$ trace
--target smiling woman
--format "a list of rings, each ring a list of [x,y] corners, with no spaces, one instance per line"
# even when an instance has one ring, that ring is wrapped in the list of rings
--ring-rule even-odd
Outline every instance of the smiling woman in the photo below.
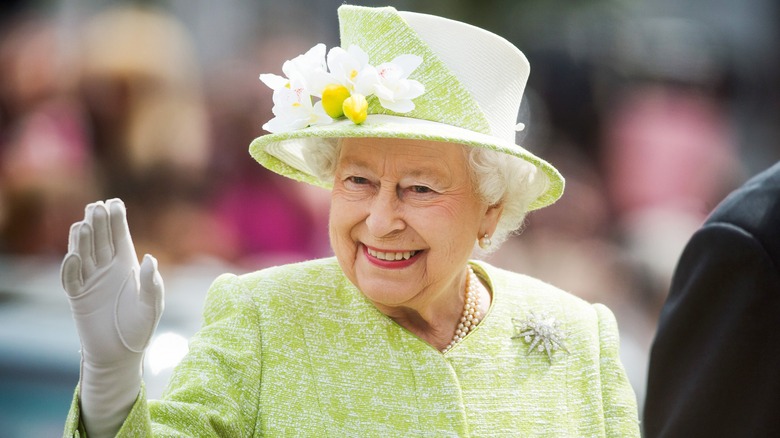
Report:
[[[88,432],[90,436],[186,435],[191,436],[639,436],[635,398],[619,359],[617,326],[613,314],[601,304],[592,305],[536,279],[472,259],[473,253],[492,250],[522,224],[525,213],[554,203],[563,191],[563,179],[554,167],[515,143],[518,110],[530,66],[520,51],[504,39],[470,25],[428,15],[345,5],[339,8],[343,49],[318,46],[282,65],[284,77],[268,73],[260,78],[274,90],[274,118],[263,126],[272,133],[255,139],[249,152],[262,165],[282,175],[331,189],[329,236],[335,257],[276,267],[241,276],[226,274],[214,281],[206,301],[203,324],[160,401],[146,401],[139,371],[140,361],[162,310],[162,281],[154,259],[147,255],[139,267],[119,199],[89,205],[84,220],[72,227],[70,251],[63,263],[63,280],[82,341],[83,376],[72,406],[65,435]]]

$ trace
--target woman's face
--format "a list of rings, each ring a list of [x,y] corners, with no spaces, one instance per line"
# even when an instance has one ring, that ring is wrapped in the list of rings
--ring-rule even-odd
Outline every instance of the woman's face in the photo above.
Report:
[[[460,293],[465,266],[477,238],[486,233],[493,233],[501,208],[490,207],[477,197],[469,174],[466,151],[459,145],[418,140],[364,138],[343,140],[335,174],[330,213],[330,237],[333,250],[345,274],[379,308],[407,307],[416,308],[432,303],[448,293]]]

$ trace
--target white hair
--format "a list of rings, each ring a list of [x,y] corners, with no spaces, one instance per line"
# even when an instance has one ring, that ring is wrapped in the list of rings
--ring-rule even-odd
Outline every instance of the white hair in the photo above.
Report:
[[[463,146],[468,156],[468,164],[471,178],[477,195],[490,206],[502,205],[503,209],[495,230],[491,238],[492,244],[488,249],[475,248],[477,254],[485,254],[494,251],[513,233],[521,229],[530,204],[546,191],[549,181],[545,173],[532,164],[520,158],[485,148]],[[304,145],[304,157],[314,176],[329,184],[333,182],[341,144],[339,138],[326,138],[324,139],[311,139]]]

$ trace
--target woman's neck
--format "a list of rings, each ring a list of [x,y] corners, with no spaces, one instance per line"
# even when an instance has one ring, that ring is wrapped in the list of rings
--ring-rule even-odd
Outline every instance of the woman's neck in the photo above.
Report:
[[[452,288],[447,292],[438,295],[437,299],[420,305],[415,305],[392,307],[383,306],[378,309],[394,320],[394,321],[438,350],[442,351],[449,345],[452,340],[463,313],[465,305],[465,296],[467,272],[464,268],[464,274],[455,283],[458,288]],[[481,281],[478,281],[479,311],[481,315],[485,315],[490,305],[491,296]]]

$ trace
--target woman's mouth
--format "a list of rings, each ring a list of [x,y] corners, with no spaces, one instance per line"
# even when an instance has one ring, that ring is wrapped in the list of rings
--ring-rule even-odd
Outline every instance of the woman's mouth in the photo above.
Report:
[[[400,270],[405,269],[417,263],[424,251],[420,250],[399,251],[381,250],[374,248],[370,248],[365,245],[361,245],[365,259],[372,265],[381,269]]]
[[[419,252],[415,250],[400,252],[389,252],[378,251],[371,248],[365,247],[369,255],[377,259],[385,261],[395,261],[408,260]]]

